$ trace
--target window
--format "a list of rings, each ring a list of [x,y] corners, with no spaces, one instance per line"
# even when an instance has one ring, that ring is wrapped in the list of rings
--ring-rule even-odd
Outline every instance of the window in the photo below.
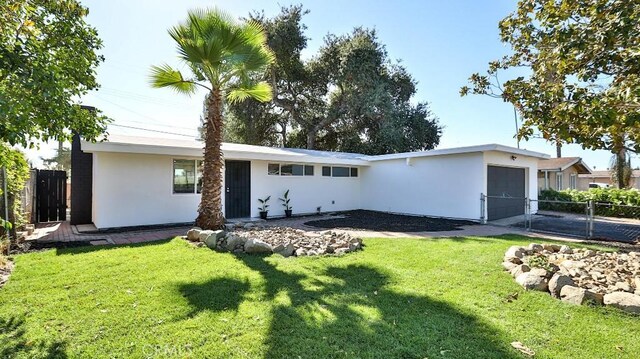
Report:
[[[559,172],[557,172],[556,175],[556,190],[559,191],[563,189],[563,174]]]
[[[202,165],[203,167],[203,161],[197,159],[196,164],[196,192],[201,194],[202,190],[202,183],[203,179],[202,176],[203,170]]]
[[[278,164],[270,164],[272,163],[268,164],[268,175],[280,175],[280,165]]]
[[[203,161],[197,160],[173,159],[173,193],[179,194],[184,193],[201,193],[202,189],[202,165]]]
[[[280,175],[283,176],[301,176],[303,175],[304,167],[303,165],[291,164],[284,164],[280,166]]]
[[[342,167],[338,166],[334,167],[326,166],[322,166],[322,176],[329,177],[358,177],[358,168],[354,167]]]
[[[304,168],[304,175],[307,176],[314,176],[314,166],[310,165],[305,165]]]
[[[577,189],[577,175],[575,174],[571,174],[570,177],[570,189]]]
[[[332,167],[332,177],[349,177],[350,175],[350,171],[348,167]]]
[[[314,168],[312,165],[290,164],[280,164],[268,163],[268,175],[285,176],[314,176]]]
[[[196,160],[173,160],[173,193],[194,193],[196,186],[195,187],[196,179]]]

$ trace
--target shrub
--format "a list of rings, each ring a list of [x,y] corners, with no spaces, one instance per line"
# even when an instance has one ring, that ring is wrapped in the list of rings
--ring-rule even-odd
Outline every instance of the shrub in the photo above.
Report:
[[[539,200],[555,201],[559,201],[564,203],[559,203],[539,202],[539,210],[551,210],[581,214],[585,212],[584,202],[593,201],[595,205],[595,215],[614,217],[640,218],[640,192],[636,189],[595,188],[586,191],[570,190],[556,191],[551,189],[547,190],[542,190],[539,196]]]

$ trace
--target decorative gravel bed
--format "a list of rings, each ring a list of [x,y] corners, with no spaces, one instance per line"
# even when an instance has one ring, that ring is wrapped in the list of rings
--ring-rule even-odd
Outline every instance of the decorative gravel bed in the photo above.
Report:
[[[630,312],[640,314],[640,252],[606,252],[580,248],[571,248],[565,245],[531,243],[528,247],[512,246],[506,251],[503,266],[515,278],[516,282],[526,289],[544,291],[548,292],[554,297],[571,304],[578,304],[609,305]]]
[[[187,239],[192,242],[201,243],[215,250],[237,253],[260,254],[279,254],[286,257],[293,256],[310,256],[330,254],[342,254],[362,249],[362,240],[345,233],[338,233],[330,231],[312,232],[285,227],[263,227],[259,225],[247,224],[229,232],[204,230],[193,228],[187,233]]]
[[[383,231],[396,232],[414,232],[443,231],[462,230],[461,226],[476,224],[475,222],[460,220],[455,220],[440,218],[417,216],[411,216],[364,210],[355,210],[342,213],[334,218],[318,220],[314,220],[304,223],[305,225],[318,228],[331,229],[358,230]]]

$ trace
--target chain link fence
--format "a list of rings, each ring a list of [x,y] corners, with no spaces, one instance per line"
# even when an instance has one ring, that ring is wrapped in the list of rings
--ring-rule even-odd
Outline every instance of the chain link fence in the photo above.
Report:
[[[597,240],[636,243],[640,242],[640,206],[634,206],[590,201],[586,202],[580,202],[553,200],[533,200],[526,198],[496,197],[481,195],[481,222],[496,225],[513,227],[523,230]],[[508,216],[509,213],[498,213],[488,210],[491,201],[508,201],[513,207],[523,205],[522,210],[512,216]],[[492,207],[496,207],[495,203]]]

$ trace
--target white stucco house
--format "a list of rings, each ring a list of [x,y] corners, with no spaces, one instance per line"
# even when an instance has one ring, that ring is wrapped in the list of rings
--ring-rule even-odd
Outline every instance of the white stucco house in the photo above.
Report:
[[[537,167],[539,159],[548,158],[545,154],[494,144],[375,156],[358,154],[256,146],[226,143],[222,147],[225,158],[223,197],[223,210],[227,218],[259,217],[259,198],[271,197],[269,217],[284,215],[284,209],[277,200],[289,189],[294,215],[360,209],[481,221],[484,214],[489,220],[525,213],[520,198],[537,199]],[[200,198],[198,182],[200,178],[199,162],[202,158],[202,143],[195,140],[180,140],[110,135],[108,141],[93,143],[76,139],[72,147],[72,186],[71,221],[77,223],[93,223],[99,229],[107,228],[191,222],[195,219]],[[482,194],[505,199],[488,200],[483,211],[480,199]]]

